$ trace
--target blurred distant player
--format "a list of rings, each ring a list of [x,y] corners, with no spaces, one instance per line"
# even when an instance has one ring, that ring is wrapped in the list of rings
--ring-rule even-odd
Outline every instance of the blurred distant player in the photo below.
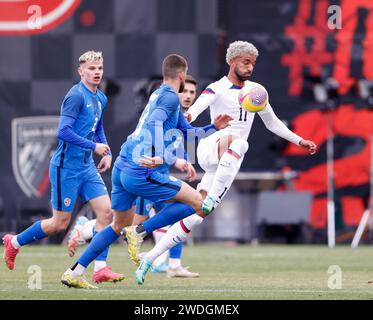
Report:
[[[183,113],[187,112],[194,102],[196,98],[197,90],[197,82],[191,75],[187,75],[185,82],[185,86],[183,91],[180,95],[180,102],[182,109]]]
[[[205,173],[198,187],[204,199],[202,209],[203,213],[194,214],[173,225],[159,243],[145,255],[140,266],[136,272],[137,283],[142,284],[145,276],[155,258],[184,239],[194,226],[200,224],[203,220],[222,200],[231,186],[239,170],[248,147],[247,139],[251,129],[255,114],[242,109],[238,101],[238,94],[243,85],[254,86],[256,83],[248,80],[252,73],[258,56],[258,51],[252,43],[241,41],[237,41],[230,44],[226,54],[226,61],[229,66],[229,73],[218,81],[209,85],[189,110],[190,120],[194,121],[206,108],[210,107],[211,118],[220,113],[228,113],[233,119],[228,127],[215,133],[199,142],[197,152],[198,162]],[[278,119],[269,102],[264,109],[258,113],[267,128],[279,136],[307,150],[313,155],[316,151],[316,146],[314,142],[302,138],[291,131]],[[161,215],[157,215],[136,228],[132,235],[134,239],[133,243],[140,242],[139,238],[144,237],[147,233],[152,231],[152,225],[160,226],[154,221],[162,219]],[[167,219],[167,224],[174,223],[171,219]]]
[[[61,114],[58,131],[58,144],[57,149],[50,163],[51,199],[53,210],[53,216],[48,219],[38,221],[21,233],[15,236],[8,234],[3,237],[4,247],[3,257],[8,268],[13,271],[15,259],[20,247],[46,237],[63,231],[68,227],[77,197],[79,196],[83,202],[88,202],[97,217],[95,228],[95,233],[111,223],[112,215],[108,193],[100,174],[111,168],[112,156],[104,133],[103,118],[103,112],[106,106],[107,98],[98,88],[103,76],[103,58],[101,52],[89,51],[80,56],[78,72],[82,80],[70,89],[63,101],[61,108]],[[113,281],[120,281],[124,279],[124,275],[115,273],[106,264],[108,249],[96,257],[94,272],[92,278],[94,282]],[[92,151],[102,157],[97,169],[93,160]],[[91,285],[83,279],[81,286]]]
[[[124,227],[131,225],[133,220],[133,210],[131,209],[136,198],[140,196],[154,202],[172,200],[188,204],[193,211],[199,211],[202,205],[202,199],[198,191],[187,184],[167,174],[163,170],[171,165],[183,172],[187,171],[187,180],[195,179],[196,173],[190,162],[173,153],[180,144],[180,139],[174,135],[177,128],[186,134],[190,129],[197,134],[198,128],[192,127],[185,119],[180,109],[180,102],[178,93],[183,91],[187,69],[187,61],[182,57],[173,53],[165,58],[162,65],[163,83],[150,97],[149,102],[142,113],[135,131],[130,135],[122,146],[112,172],[112,190],[111,197],[114,216],[112,224],[104,229],[95,236],[75,264],[62,275],[61,281],[64,285],[71,286],[81,282],[85,269],[95,259],[112,243],[117,240]],[[214,124],[200,129],[205,133],[211,133],[218,129],[226,127],[231,119],[228,115],[220,115],[214,120]],[[179,208],[176,203],[166,207],[169,212],[174,205],[177,212]]]

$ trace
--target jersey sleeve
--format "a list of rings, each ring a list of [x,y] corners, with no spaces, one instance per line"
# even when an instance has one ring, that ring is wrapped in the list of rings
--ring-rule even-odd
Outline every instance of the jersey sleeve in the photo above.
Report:
[[[164,142],[163,127],[165,121],[167,120],[168,116],[167,112],[162,108],[156,108],[149,117],[147,126],[149,130],[150,135],[145,137],[148,137],[143,140],[144,150],[153,150],[152,156],[157,156],[165,160],[165,162],[171,165],[175,163],[177,159],[173,154],[173,153],[168,151],[164,146]]]
[[[69,116],[65,116],[63,114],[60,118],[60,120],[58,132],[58,138],[63,141],[73,144],[82,148],[85,149],[95,150],[96,144],[92,141],[82,137],[75,133],[72,128],[75,122],[75,119]]]
[[[83,95],[75,93],[70,95],[66,96],[62,104],[61,111],[61,116],[68,116],[77,119],[78,116],[84,103],[84,99]]]
[[[212,104],[213,104],[217,97],[217,95],[214,89],[214,85],[209,85],[201,94],[192,106],[188,109],[188,113],[192,114],[191,115],[191,122],[195,121],[198,116],[206,109]]]
[[[184,137],[184,139],[190,140],[191,137],[197,137],[202,138],[207,136],[217,131],[213,123],[206,126],[202,127],[195,127],[188,123],[185,118],[183,113],[179,111],[179,116],[177,125],[177,129],[178,129],[183,133]]]
[[[268,103],[264,109],[258,112],[258,113],[265,125],[267,129],[271,131],[277,135],[297,145],[299,145],[299,143],[303,138],[299,136],[287,128],[287,126],[277,117],[272,108],[270,104]]]

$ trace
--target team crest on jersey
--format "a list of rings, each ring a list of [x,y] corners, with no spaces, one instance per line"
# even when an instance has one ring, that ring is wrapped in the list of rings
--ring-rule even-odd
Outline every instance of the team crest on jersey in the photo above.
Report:
[[[6,0],[4,1],[0,1],[0,34],[15,35],[26,35],[42,33],[52,29],[56,27],[66,20],[77,8],[82,0]]]
[[[64,200],[64,204],[67,208],[68,207],[71,205],[71,199],[69,198],[65,198]]]
[[[49,185],[49,164],[52,153],[56,147],[59,116],[39,116],[35,117],[16,118],[12,120],[12,166],[15,177],[18,184],[24,193],[29,197],[41,197],[45,192]]]

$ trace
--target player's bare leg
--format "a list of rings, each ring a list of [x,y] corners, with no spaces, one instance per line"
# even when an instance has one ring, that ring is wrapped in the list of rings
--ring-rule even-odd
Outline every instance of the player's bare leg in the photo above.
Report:
[[[91,261],[95,259],[98,255],[115,241],[119,236],[122,229],[127,226],[131,225],[133,220],[134,212],[133,208],[125,211],[119,211],[113,210],[114,219],[110,226],[108,226],[104,229],[94,238],[76,263],[63,274],[61,280],[62,283],[70,287],[81,288],[95,288],[87,282],[84,277],[84,272]]]
[[[202,211],[198,210],[197,213],[193,214],[186,218],[180,221],[173,224],[168,230],[164,237],[156,244],[154,248],[147,253],[144,257],[139,267],[136,271],[136,279],[138,284],[143,284],[147,273],[155,259],[174,246],[180,242],[184,241],[192,228],[197,225],[201,223],[206,215]],[[202,190],[199,194],[198,198],[203,200],[206,196],[206,192]],[[187,192],[187,187],[183,191]]]
[[[134,218],[132,224],[133,225],[137,225],[147,220],[148,217],[146,215],[136,214],[135,213]]]
[[[127,242],[128,246],[128,252],[131,260],[135,265],[140,266],[140,248],[143,241],[143,236],[136,231],[136,226],[126,227],[123,233],[124,238]],[[183,181],[181,187],[175,197],[170,200],[172,202],[181,202],[186,204],[192,207],[195,211],[199,212],[202,205],[202,198],[199,192],[184,182]]]
[[[95,228],[97,232],[101,230],[108,225],[113,222],[113,212],[112,212],[110,199],[108,195],[104,195],[90,200],[89,204],[96,216],[96,224]]]
[[[113,213],[111,207],[111,202],[109,196],[106,194],[90,200],[89,205],[96,216],[95,232],[99,232],[113,221]],[[100,256],[95,260],[94,267],[94,271],[92,275],[92,280],[97,283],[104,282],[116,282],[124,280],[124,275],[119,273],[113,272],[111,268],[106,265],[106,255]]]
[[[94,231],[98,232],[111,223],[113,218],[110,199],[108,195],[102,195],[89,201],[88,204],[96,216],[94,228]],[[73,230],[73,234],[69,237],[68,244],[68,253],[71,258],[76,252],[78,247],[81,243],[85,244],[85,241],[82,241],[81,228],[75,228],[80,226],[78,224]]]

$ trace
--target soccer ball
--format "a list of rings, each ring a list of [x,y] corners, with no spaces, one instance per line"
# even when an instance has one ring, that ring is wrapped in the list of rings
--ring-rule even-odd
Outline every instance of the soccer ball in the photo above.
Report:
[[[267,105],[268,101],[268,94],[266,90],[262,85],[258,84],[253,85],[251,84],[243,86],[241,89],[238,97],[240,106],[246,111],[252,112],[256,112],[260,111]]]

